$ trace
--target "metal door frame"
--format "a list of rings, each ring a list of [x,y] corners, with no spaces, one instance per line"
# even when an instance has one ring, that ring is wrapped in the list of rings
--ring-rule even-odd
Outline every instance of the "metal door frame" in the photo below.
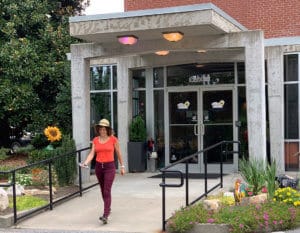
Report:
[[[197,139],[199,151],[203,149],[203,110],[203,93],[207,91],[232,91],[232,100],[233,108],[232,106],[233,116],[232,122],[233,128],[233,140],[238,140],[238,129],[235,124],[238,118],[237,99],[237,89],[233,85],[229,85],[215,86],[212,85],[208,86],[199,86],[177,87],[170,87],[166,89],[165,96],[165,123],[165,164],[166,166],[170,164],[169,160],[170,148],[170,135],[169,129],[170,125],[169,118],[169,94],[178,92],[197,92],[197,115],[198,119],[197,123],[198,135]],[[224,172],[233,172],[237,171],[238,167],[238,155],[234,153],[233,158],[233,164],[224,164]],[[189,168],[191,173],[202,173],[204,168],[202,156],[198,160],[198,164],[190,164]],[[219,166],[212,164],[208,164],[208,172],[219,172]],[[176,165],[176,169],[184,171],[184,165],[182,164],[177,166]],[[234,148],[235,151],[238,148]],[[238,145],[234,145],[235,147]]]

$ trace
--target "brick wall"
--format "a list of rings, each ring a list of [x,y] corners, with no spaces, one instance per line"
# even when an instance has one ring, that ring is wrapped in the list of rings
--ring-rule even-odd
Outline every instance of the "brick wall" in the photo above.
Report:
[[[264,30],[265,38],[293,36],[300,36],[300,0],[124,0],[125,11],[160,8],[205,3],[211,2],[212,3],[221,9],[247,28],[251,30],[260,29]]]

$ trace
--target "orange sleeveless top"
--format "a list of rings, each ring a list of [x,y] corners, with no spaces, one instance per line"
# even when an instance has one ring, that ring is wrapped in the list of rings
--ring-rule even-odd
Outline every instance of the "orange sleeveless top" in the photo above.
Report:
[[[93,140],[96,156],[96,161],[102,163],[106,162],[110,162],[114,161],[114,146],[117,142],[118,141],[116,137],[111,135],[105,143],[101,143],[99,137],[95,137]]]

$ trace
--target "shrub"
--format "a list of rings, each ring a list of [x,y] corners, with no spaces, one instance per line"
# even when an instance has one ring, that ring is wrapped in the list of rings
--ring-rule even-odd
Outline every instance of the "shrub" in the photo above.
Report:
[[[40,134],[36,134],[34,138],[32,139],[31,143],[34,147],[34,148],[38,149],[42,149],[46,147],[49,143],[47,139],[44,134],[38,133]]]
[[[32,180],[32,185],[35,186],[48,186],[49,184],[49,171],[45,169],[41,168],[35,168],[31,170]],[[57,176],[55,171],[53,167],[52,168],[51,172],[52,176],[52,185],[57,185]]]
[[[203,222],[208,222],[205,220],[209,219],[209,214],[204,208],[202,204],[198,204],[190,207],[184,208],[182,207],[180,210],[176,211],[168,221],[167,224],[168,229],[170,229],[172,233],[173,232],[183,233],[192,228],[195,224]]]
[[[300,192],[290,187],[286,187],[284,188],[280,188],[275,191],[275,194],[273,199],[274,201],[283,202],[289,204],[291,204],[297,207],[298,206],[300,206]]]
[[[136,116],[132,121],[132,122],[129,129],[129,140],[135,142],[142,142],[146,141],[147,134],[146,129],[145,123],[142,117],[140,116]]]
[[[3,172],[9,171],[15,168],[13,166],[1,165],[0,166],[0,171]],[[11,173],[0,173],[0,180],[7,180],[9,178],[10,174]]]
[[[53,162],[55,172],[57,176],[57,181],[60,186],[64,186],[73,183],[76,173],[77,169],[76,162],[76,153],[71,153],[76,151],[75,143],[73,139],[68,135],[64,135],[61,142],[61,146],[54,148],[51,150],[44,149],[34,150],[29,154],[29,163],[32,163],[56,157]]]
[[[197,204],[186,208],[182,208],[174,213],[167,223],[167,227],[171,232],[182,233],[186,232],[198,223],[205,223],[228,224],[230,225],[230,232],[235,233],[260,232],[267,232],[291,229],[300,224],[300,208],[296,208],[283,202],[276,202],[270,201],[262,204],[252,205],[254,204],[246,205],[223,206],[219,212],[215,213],[205,210],[202,203]]]
[[[212,218],[216,219],[215,223],[225,223],[230,224],[233,233],[246,232],[266,232],[290,229],[294,227],[298,224],[300,219],[296,220],[295,212],[300,213],[299,209],[294,208],[284,203],[274,202],[273,201],[262,204],[242,206],[226,207],[221,209],[220,212],[212,216]]]
[[[15,177],[15,181],[16,183],[21,185],[24,186],[28,186],[32,185],[32,178],[31,174],[24,174],[16,173]],[[9,182],[12,182],[12,177],[10,177],[9,180]]]
[[[235,204],[235,200],[233,196],[224,196],[223,193],[218,194],[220,195],[211,195],[206,198],[209,199],[218,199],[220,202],[222,206],[231,206]]]
[[[26,145],[27,146],[17,148],[14,152],[16,154],[29,154],[33,149],[34,151],[34,146],[31,144],[30,144]]]
[[[0,162],[2,160],[6,160],[4,159],[8,158],[8,154],[10,151],[10,149],[6,148],[0,148]]]
[[[76,173],[77,169],[76,160],[76,153],[71,153],[76,151],[76,148],[74,140],[68,135],[62,138],[62,146],[55,149],[57,155],[68,155],[62,157],[55,160],[54,165],[58,180],[58,182],[60,186],[68,185],[73,183]]]

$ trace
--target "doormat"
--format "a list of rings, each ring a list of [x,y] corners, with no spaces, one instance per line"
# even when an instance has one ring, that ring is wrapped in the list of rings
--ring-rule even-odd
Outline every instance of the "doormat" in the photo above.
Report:
[[[189,175],[189,179],[204,179],[204,174],[196,173],[190,173]],[[220,178],[220,174],[216,173],[210,173],[206,175],[208,179],[213,179]],[[168,178],[180,178],[179,174],[177,172],[176,174],[172,173],[166,173],[165,177]],[[162,174],[156,174],[158,175],[154,175],[147,178],[162,178]],[[225,176],[228,174],[223,174],[223,176]],[[185,174],[183,174],[184,176],[185,179]]]

